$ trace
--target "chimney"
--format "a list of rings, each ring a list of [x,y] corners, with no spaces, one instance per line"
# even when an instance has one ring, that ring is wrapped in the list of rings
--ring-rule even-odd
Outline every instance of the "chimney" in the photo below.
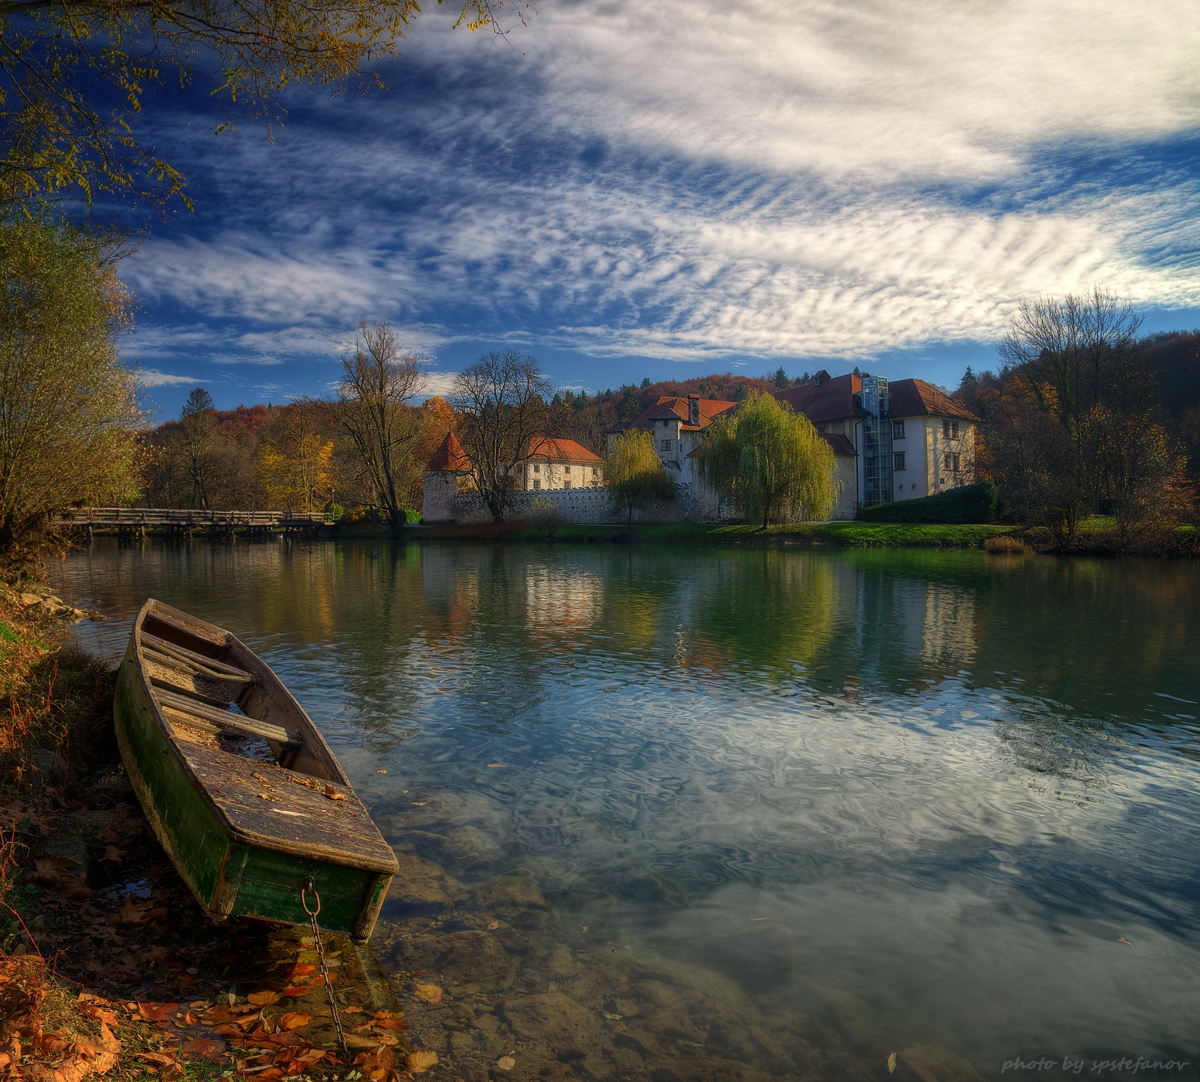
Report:
[[[699,394],[688,394],[688,422],[690,426],[700,427]]]

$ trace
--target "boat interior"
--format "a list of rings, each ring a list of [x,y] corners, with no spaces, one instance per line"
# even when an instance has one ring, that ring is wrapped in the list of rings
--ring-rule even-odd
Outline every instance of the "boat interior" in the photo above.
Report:
[[[178,739],[244,758],[274,764],[319,780],[344,784],[344,779],[321,741],[312,737],[311,724],[267,667],[253,653],[219,629],[198,621],[176,619],[159,609],[151,607],[142,621],[139,642],[142,668],[159,707]]]

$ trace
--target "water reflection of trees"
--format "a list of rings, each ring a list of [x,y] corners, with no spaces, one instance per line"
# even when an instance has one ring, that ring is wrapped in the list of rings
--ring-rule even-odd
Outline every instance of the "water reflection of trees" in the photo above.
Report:
[[[441,694],[479,705],[479,725],[531,714],[549,686],[579,667],[626,682],[648,679],[731,680],[778,688],[805,686],[822,695],[888,697],[931,686],[1002,690],[1007,696],[1005,739],[1020,763],[1061,776],[1088,769],[1081,756],[1105,757],[1104,739],[1153,739],[1184,749],[1195,747],[1195,699],[1200,569],[1183,561],[988,558],[978,553],[870,551],[847,552],[616,550],[610,548],[273,543],[219,544],[131,547],[99,542],[94,553],[73,555],[66,570],[81,584],[70,597],[130,613],[152,595],[228,627],[277,658],[305,686],[328,683],[343,715],[388,740]]]
[[[776,681],[795,681],[801,670],[810,667],[829,645],[845,588],[833,564],[815,554],[762,550],[699,563],[681,591],[681,618],[674,663],[684,669],[722,675],[732,670]]]

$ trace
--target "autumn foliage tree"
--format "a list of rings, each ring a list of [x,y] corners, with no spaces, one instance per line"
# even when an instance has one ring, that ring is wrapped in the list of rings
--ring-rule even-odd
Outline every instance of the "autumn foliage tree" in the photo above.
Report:
[[[15,221],[0,228],[0,560],[10,572],[29,574],[40,564],[40,551],[57,510],[68,507],[121,501],[135,493],[136,374],[119,363],[115,335],[129,323],[129,301],[99,241],[70,227],[33,221]]]
[[[676,495],[675,485],[655,450],[653,436],[649,430],[630,429],[617,435],[604,459],[604,476],[614,513],[624,515],[630,528],[635,509],[646,510],[655,503],[673,500]]]
[[[211,93],[226,98],[231,108],[253,115],[280,113],[277,97],[289,84],[343,85],[350,82],[382,84],[378,77],[362,76],[363,65],[394,56],[420,6],[417,0],[329,0],[318,4],[287,0],[0,0],[0,213],[24,202],[67,196],[91,201],[100,192],[131,194],[160,209],[183,192],[184,176],[137,138],[133,122],[157,85],[189,83],[197,70],[214,72]],[[506,0],[465,0],[454,25],[502,31],[496,19]],[[514,0],[519,15],[532,0]]]
[[[313,513],[331,501],[333,485],[333,461],[334,443],[321,428],[315,408],[300,404],[289,409],[262,439],[257,450],[257,470],[269,507],[290,512]]]
[[[1014,518],[1048,528],[1058,548],[1072,548],[1086,516],[1099,512],[1113,517],[1118,545],[1124,547],[1153,526],[1168,524],[1191,500],[1181,440],[1164,424],[1172,415],[1165,407],[1149,342],[1138,337],[1140,317],[1111,292],[1098,287],[1085,294],[1022,302],[999,349],[1002,370],[977,377],[968,370],[957,396],[983,420],[977,471],[995,481]]]
[[[806,418],[770,395],[752,391],[731,415],[719,416],[707,430],[701,452],[696,458],[699,477],[724,498],[734,502],[747,521],[759,523],[765,530],[772,522],[828,518],[837,497],[834,452]]]

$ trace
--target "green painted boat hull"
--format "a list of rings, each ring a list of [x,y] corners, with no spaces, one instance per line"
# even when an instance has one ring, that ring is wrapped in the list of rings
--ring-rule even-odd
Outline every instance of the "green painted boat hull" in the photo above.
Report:
[[[114,718],[117,738],[129,778],[160,843],[202,907],[211,918],[246,917],[296,924],[309,923],[301,901],[301,891],[310,880],[320,897],[319,925],[325,930],[345,933],[362,940],[370,935],[393,875],[253,846],[231,838],[214,807],[199,788],[160,724],[141,680],[132,637],[119,673],[114,703]]]

